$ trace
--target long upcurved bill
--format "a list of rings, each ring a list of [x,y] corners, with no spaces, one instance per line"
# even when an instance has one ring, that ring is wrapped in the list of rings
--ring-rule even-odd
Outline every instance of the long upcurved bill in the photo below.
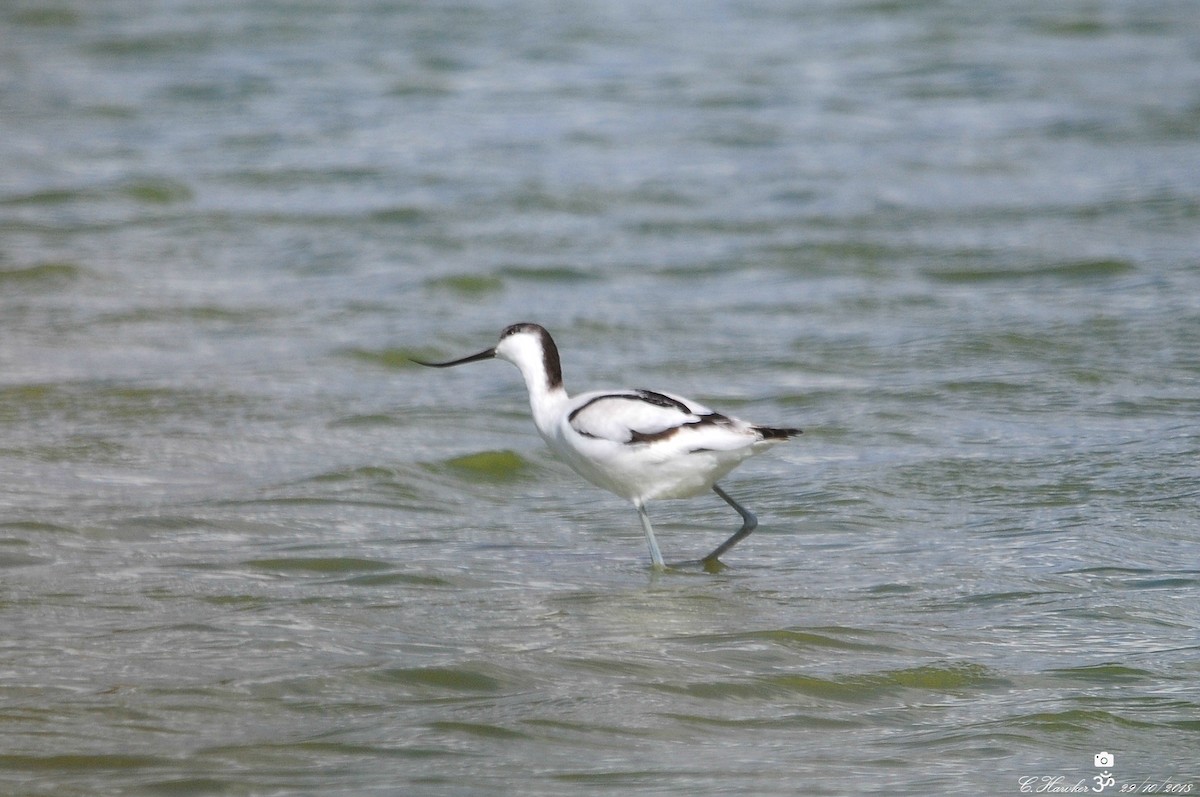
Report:
[[[454,360],[445,362],[430,362],[413,359],[412,361],[421,365],[430,367],[443,368],[494,358],[495,356],[495,349],[491,348],[484,351],[469,356]]]

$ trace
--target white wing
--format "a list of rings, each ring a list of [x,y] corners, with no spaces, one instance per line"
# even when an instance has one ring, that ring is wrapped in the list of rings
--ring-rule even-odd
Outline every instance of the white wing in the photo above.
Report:
[[[578,397],[579,404],[568,416],[568,423],[574,431],[583,436],[628,444],[651,443],[666,439],[691,428],[711,424],[729,424],[732,420],[716,413],[704,406],[675,395],[643,390],[588,394]]]

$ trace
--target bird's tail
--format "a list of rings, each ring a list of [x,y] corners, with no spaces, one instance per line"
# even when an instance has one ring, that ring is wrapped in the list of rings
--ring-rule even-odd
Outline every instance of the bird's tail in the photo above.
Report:
[[[764,440],[786,440],[794,436],[802,434],[802,430],[797,428],[786,428],[774,427],[756,426],[752,429]]]

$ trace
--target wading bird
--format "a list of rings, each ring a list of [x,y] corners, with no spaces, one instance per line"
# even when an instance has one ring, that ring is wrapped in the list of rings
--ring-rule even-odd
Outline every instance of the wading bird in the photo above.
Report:
[[[672,394],[639,389],[587,392],[571,397],[564,388],[558,350],[548,331],[534,323],[519,323],[506,328],[493,348],[448,362],[413,361],[425,366],[442,368],[495,358],[513,363],[520,370],[527,388],[535,427],[550,449],[586,480],[631,502],[639,514],[654,569],[666,568],[645,505],[650,500],[693,497],[711,489],[741,515],[742,527],[699,562],[710,572],[723,567],[718,559],[757,527],[757,518],[722,489],[716,482],[747,458],[800,433],[800,429],[759,426],[714,411],[698,403]]]

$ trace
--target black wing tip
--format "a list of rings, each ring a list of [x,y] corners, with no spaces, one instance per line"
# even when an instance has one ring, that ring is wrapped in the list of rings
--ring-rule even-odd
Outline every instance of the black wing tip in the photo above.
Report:
[[[802,429],[796,428],[770,427],[756,426],[755,431],[765,440],[786,440],[803,433]]]

